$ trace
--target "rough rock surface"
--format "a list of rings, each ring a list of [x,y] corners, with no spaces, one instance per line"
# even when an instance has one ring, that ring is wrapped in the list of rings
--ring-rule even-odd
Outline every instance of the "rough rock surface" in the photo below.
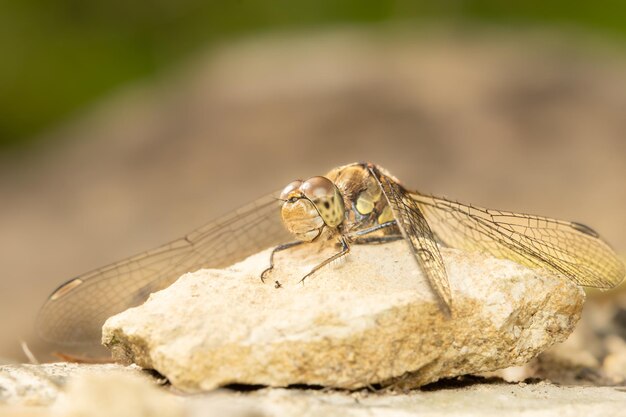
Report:
[[[416,387],[446,377],[493,370],[526,362],[554,343],[562,341],[570,334],[579,318],[585,293],[565,278],[526,268],[509,261],[447,249],[442,249],[453,295],[453,318],[447,319],[439,311],[434,296],[403,241],[382,245],[353,245],[351,254],[344,262],[325,268],[302,284],[298,281],[313,266],[327,257],[329,251],[315,252],[309,246],[279,253],[270,282],[262,284],[258,277],[268,263],[269,251],[262,252],[224,270],[203,270],[185,275],[169,288],[152,295],[146,303],[109,319],[103,327],[103,341],[118,360],[157,370],[181,390],[193,392],[235,383],[281,386],[298,383],[355,389],[377,383]]]

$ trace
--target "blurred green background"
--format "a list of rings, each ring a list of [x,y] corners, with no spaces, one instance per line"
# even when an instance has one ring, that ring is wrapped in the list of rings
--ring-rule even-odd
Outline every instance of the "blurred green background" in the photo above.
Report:
[[[137,0],[133,1],[109,0],[0,0],[0,49],[3,55],[0,61],[0,151],[34,142],[46,129],[71,118],[81,109],[126,83],[155,76],[172,67],[199,48],[260,31],[277,31],[361,23],[380,24],[400,20],[416,26],[426,19],[447,20],[462,24],[480,24],[565,27],[569,30],[582,30],[622,41],[626,38],[626,2],[618,0],[603,0],[592,2],[573,2],[564,0],[511,2],[491,0],[447,1],[437,2],[394,0],[381,1],[361,0],[274,1],[242,0],[229,2],[198,0]]]

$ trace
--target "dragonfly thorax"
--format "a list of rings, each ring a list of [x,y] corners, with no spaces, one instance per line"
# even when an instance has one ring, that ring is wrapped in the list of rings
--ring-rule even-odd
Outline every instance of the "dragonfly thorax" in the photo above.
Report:
[[[324,227],[335,228],[343,223],[345,216],[344,202],[340,192],[332,181],[324,177],[319,176],[303,181],[298,180],[287,185],[281,194],[280,198],[283,202],[281,212],[282,220],[286,228],[300,240],[305,241],[311,241],[320,236]]]

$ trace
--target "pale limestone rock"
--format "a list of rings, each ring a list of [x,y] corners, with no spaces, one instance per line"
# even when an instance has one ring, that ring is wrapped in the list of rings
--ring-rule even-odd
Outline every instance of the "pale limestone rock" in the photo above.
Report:
[[[103,327],[103,341],[117,359],[156,370],[168,378],[175,387],[190,392],[205,390],[232,383],[284,386],[299,383],[353,389],[377,383],[415,387],[446,377],[493,370],[525,363],[553,344],[565,340],[580,317],[585,292],[565,278],[523,267],[512,262],[450,249],[442,249],[453,295],[453,318],[446,318],[440,312],[432,292],[403,241],[382,245],[353,245],[350,255],[344,262],[325,268],[302,284],[298,281],[313,266],[327,257],[329,249],[318,253],[307,246],[279,253],[270,283],[260,283],[259,275],[268,264],[269,250],[255,255],[227,269],[198,271],[184,275],[168,289],[153,294],[145,304],[110,318]]]

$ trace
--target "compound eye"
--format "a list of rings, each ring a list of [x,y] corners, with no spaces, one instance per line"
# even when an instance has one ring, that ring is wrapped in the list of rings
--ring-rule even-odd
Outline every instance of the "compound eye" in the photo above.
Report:
[[[318,177],[313,177],[305,181],[300,187],[300,189],[305,196],[310,200],[315,202],[316,201],[325,198],[329,198],[334,196],[336,188],[333,182],[326,178],[321,176],[316,176]]]
[[[282,191],[279,198],[280,200],[287,201],[295,197],[299,189],[302,184],[302,180],[295,180],[286,186]]]
[[[345,214],[345,210],[342,197],[338,189],[332,181],[324,177],[313,177],[304,182],[300,187],[300,191],[304,194],[305,197],[313,203],[327,226],[336,227],[343,222]]]

